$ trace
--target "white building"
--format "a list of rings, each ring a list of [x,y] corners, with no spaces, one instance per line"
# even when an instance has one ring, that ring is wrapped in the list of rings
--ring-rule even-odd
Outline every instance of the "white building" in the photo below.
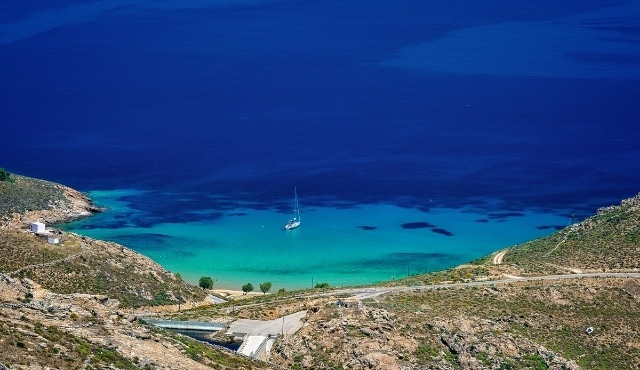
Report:
[[[32,222],[30,225],[30,231],[34,233],[39,234],[46,233],[46,227],[44,223],[38,222]]]

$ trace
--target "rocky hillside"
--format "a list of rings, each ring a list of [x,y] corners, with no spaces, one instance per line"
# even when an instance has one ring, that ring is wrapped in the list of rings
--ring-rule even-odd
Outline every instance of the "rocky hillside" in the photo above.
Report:
[[[29,279],[17,279],[0,273],[0,369],[115,369],[269,369],[266,364],[238,356],[234,353],[212,348],[190,339],[163,331],[158,331],[140,323],[130,311],[119,308],[118,302],[103,295],[75,294],[58,294],[50,292]]]
[[[59,184],[13,175],[14,181],[0,181],[0,212],[4,218],[0,236],[0,272],[20,278],[29,278],[55,293],[77,293],[102,294],[118,300],[123,307],[150,305],[177,304],[179,299],[183,301],[201,301],[206,296],[202,290],[184,282],[177,276],[167,271],[153,261],[123,246],[56,230],[52,232],[60,238],[61,244],[49,244],[46,239],[27,232],[28,222],[41,221],[50,224],[88,216],[97,209],[84,194]]]
[[[70,233],[62,233],[62,244],[51,245],[44,239],[22,230],[9,229],[4,231],[0,240],[0,272],[19,278],[29,278],[52,292],[61,293],[81,293],[106,295],[119,301],[121,307],[135,307],[153,305],[177,304],[179,299],[183,302],[200,302],[207,296],[201,289],[188,284],[150,259],[118,244],[96,240]]]
[[[67,221],[88,216],[103,209],[95,207],[90,199],[85,195],[71,188],[52,182],[11,174],[11,181],[0,181],[0,216],[5,227],[26,227],[30,222],[39,221],[51,224]]]
[[[640,270],[640,193],[634,197],[623,201],[618,205],[599,209],[595,215],[581,222],[570,226],[545,238],[538,239],[509,250],[504,257],[503,264],[512,266],[517,268],[521,274],[559,273],[583,271],[619,271]]]
[[[374,299],[339,306],[337,297],[317,301],[308,307],[307,322],[301,331],[278,342],[272,352],[272,360],[292,369],[527,369],[640,369],[640,326],[637,320],[640,314],[640,288],[637,281],[630,279],[592,279],[567,282],[524,283],[472,288],[445,288],[388,294]],[[595,328],[591,335],[586,332],[588,327]]]

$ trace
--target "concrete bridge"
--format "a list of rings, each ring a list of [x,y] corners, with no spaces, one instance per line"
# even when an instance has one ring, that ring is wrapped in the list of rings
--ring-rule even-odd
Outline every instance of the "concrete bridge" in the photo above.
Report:
[[[147,323],[159,327],[167,329],[182,330],[207,331],[218,331],[227,329],[227,324],[225,323],[208,322],[190,321],[159,320],[157,319],[142,319]]]

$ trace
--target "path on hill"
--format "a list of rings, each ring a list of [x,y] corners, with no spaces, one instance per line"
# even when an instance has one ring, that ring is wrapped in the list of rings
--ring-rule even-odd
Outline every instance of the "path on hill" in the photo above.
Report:
[[[502,264],[504,257],[508,251],[509,250],[505,250],[498,253],[494,256],[492,261],[494,265],[497,265]]]
[[[579,279],[582,278],[604,278],[608,277],[617,278],[640,278],[640,272],[618,273],[611,273],[603,272],[601,273],[582,273],[554,275],[532,276],[515,276],[497,280],[478,281],[462,283],[449,283],[419,286],[382,287],[356,288],[339,290],[323,294],[324,296],[338,294],[351,294],[360,299],[374,298],[381,295],[392,292],[401,292],[438,289],[443,288],[470,287],[483,286],[499,284],[507,284],[515,282],[551,280]]]
[[[545,259],[547,257],[557,249],[562,243],[566,241],[566,237],[560,241],[555,247],[544,255]]]
[[[23,266],[23,267],[17,270],[10,272],[5,273],[10,276],[14,276],[22,272],[33,268],[44,267],[52,266],[56,264],[74,259],[79,257],[85,253],[87,249],[84,240],[81,243],[81,251],[78,253],[64,257],[60,259],[49,261],[45,263],[40,263]]]

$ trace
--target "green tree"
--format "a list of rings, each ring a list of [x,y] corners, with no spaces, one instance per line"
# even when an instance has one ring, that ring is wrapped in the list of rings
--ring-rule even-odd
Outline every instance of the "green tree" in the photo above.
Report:
[[[272,283],[270,282],[263,282],[265,283],[261,283],[259,287],[260,287],[260,289],[263,293],[264,294],[270,290],[272,286]]]
[[[322,283],[317,283],[315,286],[315,288],[321,289],[325,289],[330,287],[330,285],[328,283],[324,282]]]
[[[199,286],[203,289],[209,289],[213,288],[214,282],[212,278],[207,276],[204,276],[199,279]]]
[[[250,283],[248,283],[242,286],[242,288],[243,294],[246,295],[248,293],[253,291],[254,289],[253,285]]]
[[[11,173],[7,171],[3,168],[0,168],[0,181],[11,181]]]

